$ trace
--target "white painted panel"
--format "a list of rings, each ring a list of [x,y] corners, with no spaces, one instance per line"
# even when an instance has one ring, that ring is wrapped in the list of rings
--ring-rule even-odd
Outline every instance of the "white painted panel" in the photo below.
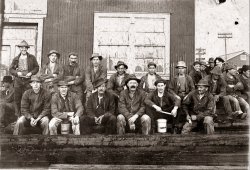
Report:
[[[166,35],[163,33],[135,33],[135,45],[140,45],[157,46],[165,46],[165,41]]]
[[[147,18],[141,18],[135,17],[135,28],[136,32],[159,32],[163,33],[164,31],[164,19],[161,19],[149,18],[150,16]]]
[[[129,33],[127,32],[100,32],[98,38],[98,45],[129,45]]]
[[[130,18],[126,17],[128,18],[116,17],[101,17],[100,19],[99,17],[98,23],[98,27],[100,32],[127,32],[129,30],[130,24]]]

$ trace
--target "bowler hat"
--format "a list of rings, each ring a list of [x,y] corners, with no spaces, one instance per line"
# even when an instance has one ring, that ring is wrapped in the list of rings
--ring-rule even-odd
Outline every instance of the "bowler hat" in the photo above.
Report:
[[[237,70],[237,67],[231,64],[226,64],[224,69],[227,71],[228,70],[234,69]]]
[[[209,57],[208,63],[214,63],[214,58],[212,56],[210,59]]]
[[[68,83],[65,81],[62,80],[58,82],[58,86],[68,86]]]
[[[201,65],[202,64],[198,61],[195,61],[193,64],[193,66],[197,65],[197,64]]]
[[[176,67],[177,68],[182,67],[187,68],[186,63],[183,61],[178,61]]]
[[[130,80],[136,80],[138,84],[139,83],[140,83],[141,80],[137,78],[134,74],[130,74],[132,75],[129,75],[127,79],[125,81],[126,86],[127,84]]]
[[[96,57],[100,58],[98,59],[101,60],[104,58],[100,55],[99,54],[99,53],[93,53],[90,58],[90,60],[91,60]]]
[[[149,69],[150,66],[154,66],[156,69],[156,63],[155,63],[151,61],[152,62],[149,62],[147,66],[148,66]]]
[[[60,53],[58,51],[54,50],[50,50],[47,56],[49,57],[50,55],[54,53],[55,54],[56,54],[59,59],[60,57]]]
[[[23,47],[30,48],[30,47],[26,41],[24,40],[20,42],[17,46],[19,47]]]
[[[12,76],[4,76],[2,82],[6,82],[11,83],[13,82]]]
[[[30,81],[30,82],[34,82],[34,81],[38,82],[42,82],[42,78],[41,80],[40,76],[36,75],[32,75]]]
[[[218,75],[222,75],[222,72],[220,67],[216,66],[209,72],[212,74]]]
[[[102,78],[98,79],[95,83],[94,81],[94,87],[95,89],[102,85],[102,84],[106,84],[107,83],[107,79]]]
[[[124,65],[125,68],[128,69],[128,66],[122,61],[118,61],[116,65],[114,67],[116,70],[117,68],[118,67],[122,65]]]
[[[207,80],[205,79],[201,79],[198,83],[198,84],[195,85],[197,86],[210,86]]]
[[[157,86],[158,83],[162,83],[166,84],[166,80],[163,79],[159,79],[155,81],[154,85]]]

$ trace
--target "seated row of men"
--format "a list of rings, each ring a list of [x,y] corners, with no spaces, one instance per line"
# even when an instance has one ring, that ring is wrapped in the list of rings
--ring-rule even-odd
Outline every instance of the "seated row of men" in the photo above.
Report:
[[[208,91],[209,83],[205,80],[201,80],[197,85],[197,89],[190,93],[183,103],[184,114],[178,111],[180,107],[181,100],[170,93],[167,89],[165,80],[160,79],[155,82],[156,90],[147,95],[142,89],[138,88],[140,80],[132,75],[127,78],[125,82],[127,89],[123,90],[120,95],[118,105],[118,115],[115,114],[116,107],[114,95],[106,90],[106,80],[100,79],[96,85],[97,91],[91,94],[85,110],[78,95],[69,90],[69,84],[65,81],[59,81],[58,86],[58,92],[52,95],[42,87],[42,81],[39,76],[35,75],[31,77],[30,84],[32,88],[24,92],[21,103],[21,110],[22,116],[18,118],[17,122],[14,129],[14,135],[19,135],[24,134],[25,127],[33,127],[37,126],[41,128],[44,135],[56,135],[58,131],[58,127],[63,120],[68,120],[71,122],[73,134],[77,135],[84,134],[90,134],[94,132],[96,128],[102,129],[105,134],[123,134],[127,132],[140,132],[147,135],[155,130],[155,123],[157,119],[162,118],[168,119],[175,129],[176,123],[184,123],[182,133],[185,134],[189,132],[201,121],[204,123],[207,134],[214,134],[213,117],[214,102],[213,97]],[[184,115],[187,121],[179,122]],[[193,109],[189,110],[191,104]],[[151,130],[151,124],[153,129]]]

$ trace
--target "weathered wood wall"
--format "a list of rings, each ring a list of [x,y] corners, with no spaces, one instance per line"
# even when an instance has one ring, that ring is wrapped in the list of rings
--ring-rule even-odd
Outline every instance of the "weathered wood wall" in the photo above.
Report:
[[[43,58],[42,63],[46,63],[47,59],[46,55],[50,49],[57,49],[62,55],[60,59],[60,63],[66,63],[68,58],[67,54],[72,51],[79,53],[80,59],[80,64],[86,67],[89,63],[89,56],[92,54],[93,48],[94,18],[94,12],[98,11],[101,12],[120,12],[165,13],[171,13],[170,22],[170,47],[171,65],[172,69],[170,70],[173,75],[174,67],[178,60],[185,60],[188,65],[192,63],[194,59],[195,18],[194,13],[195,4],[194,0],[155,0],[153,1],[147,0],[72,0],[48,0],[48,11],[44,26],[43,49]]]

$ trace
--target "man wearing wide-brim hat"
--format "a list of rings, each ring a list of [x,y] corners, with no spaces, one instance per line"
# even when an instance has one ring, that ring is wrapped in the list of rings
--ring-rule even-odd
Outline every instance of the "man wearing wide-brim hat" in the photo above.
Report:
[[[81,101],[78,95],[70,91],[69,90],[69,85],[67,81],[59,81],[58,84],[58,92],[56,93],[52,96],[51,105],[51,113],[53,117],[50,122],[49,125],[50,135],[57,135],[57,131],[58,127],[62,122],[63,120],[67,120],[71,122],[73,134],[76,135],[80,135],[80,119],[83,113],[84,109]]]
[[[147,135],[150,133],[151,127],[151,118],[147,115],[145,113],[145,105],[144,101],[146,96],[146,92],[138,88],[140,81],[135,75],[130,75],[128,79],[125,82],[127,89],[126,89],[121,92],[118,104],[118,110],[119,114],[117,117],[117,130],[118,134],[122,135],[126,132],[142,132],[142,134]]]
[[[38,127],[42,129],[42,134],[44,135],[48,135],[49,133],[48,125],[49,123],[49,119],[48,117],[50,113],[51,109],[51,94],[46,90],[42,88],[42,81],[40,77],[36,75],[33,75],[29,81],[32,88],[24,92],[21,103],[21,117],[19,117],[15,126],[14,130],[13,135],[22,135],[26,132],[24,132],[25,127]]]
[[[0,128],[4,128],[5,127],[9,124],[17,119],[17,117],[15,114],[14,97],[14,92],[12,76],[4,76],[2,82],[2,86],[3,84],[4,89],[0,94]]]
[[[206,79],[202,79],[196,84],[197,88],[197,89],[189,94],[184,100],[182,104],[184,112],[185,112],[187,121],[183,127],[182,132],[182,134],[188,134],[198,125],[203,124],[204,129],[207,134],[213,134],[214,132],[213,112],[214,108],[214,101],[213,96],[209,91],[209,84],[207,80]]]
[[[116,126],[115,105],[115,97],[113,94],[106,90],[106,86],[107,80],[103,79],[100,79],[96,82],[95,87],[97,90],[97,92],[91,94],[88,100],[86,107],[86,115],[83,116],[81,122],[81,130],[82,134],[101,133],[105,133],[106,135],[111,134],[116,134]]]
[[[93,88],[95,87],[95,83],[100,79],[107,79],[107,70],[101,63],[101,62],[103,58],[99,53],[93,53],[90,58],[90,65],[86,70],[85,76],[86,90],[87,94],[86,95],[86,101],[87,103],[88,98],[91,94],[92,93],[96,92],[97,89]]]
[[[148,73],[145,74],[147,75],[142,76],[141,81],[139,87],[145,91],[145,92],[149,93],[155,90],[155,84],[154,86],[155,81],[159,80],[160,78],[161,80],[161,76],[160,75],[156,73],[156,69],[157,67],[156,63],[155,63],[151,61],[152,62],[149,62],[147,66],[148,68]]]
[[[29,89],[30,89],[29,81],[31,76],[37,74],[37,73],[39,70],[39,66],[35,56],[31,54],[30,55],[27,51],[30,46],[28,44],[24,39],[18,46],[20,50],[20,52],[17,57],[14,58],[10,66],[9,70],[11,74],[15,77],[14,82],[14,96],[16,111],[19,113],[15,113],[20,115],[20,113],[21,99],[24,92],[25,91]]]
[[[179,132],[180,127],[177,127],[176,124],[178,124],[179,120],[179,116],[177,112],[178,108],[179,108],[181,103],[181,99],[177,98],[172,94],[170,93],[166,87],[166,80],[160,79],[155,82],[156,90],[148,95],[145,100],[146,108],[146,113],[151,116],[152,122],[152,128],[155,132],[157,127],[155,125],[157,121],[157,119],[167,119],[168,124],[172,124],[171,132],[174,133],[179,133],[180,131]],[[170,115],[168,115],[162,112],[162,111],[170,113]]]
[[[176,68],[177,72],[174,78],[172,79],[171,80],[169,84],[169,90],[172,94],[181,99],[185,98],[191,91],[195,89],[195,87],[192,79],[188,74],[187,76],[186,69],[187,67],[185,62],[183,61],[178,61]]]
[[[204,61],[200,61],[200,67],[201,77],[203,78],[207,76],[207,74],[205,70],[207,67],[206,62]]]
[[[233,110],[230,103],[229,98],[226,94],[226,90],[227,84],[224,78],[221,70],[220,67],[216,66],[210,71],[210,75],[206,76],[205,78],[209,83],[210,87],[209,90],[212,95],[213,95],[215,104],[214,110],[214,114],[216,114],[216,103],[220,101],[218,100],[222,100],[225,109],[225,113],[228,114],[227,119],[222,121],[226,123],[228,121],[232,121],[233,117],[232,118],[233,112]]]
[[[224,71],[223,76],[227,84],[226,90],[226,94],[229,98],[230,102],[234,105],[233,106],[235,112],[234,116],[236,117],[240,117],[242,119],[246,119],[247,116],[249,112],[249,104],[243,99],[241,95],[241,91],[244,89],[243,83],[241,81],[237,71],[237,67],[236,66],[229,63],[227,63],[224,68],[225,69],[225,73]]]
[[[83,104],[84,100],[83,93],[84,93],[85,87],[85,82],[84,84],[85,76],[85,72],[84,67],[79,64],[78,62],[79,56],[78,54],[74,52],[70,52],[68,55],[68,60],[69,62],[63,66],[63,71],[62,75],[58,75],[61,80],[67,81],[70,86],[70,91],[75,92],[79,97]]]
[[[198,83],[200,79],[202,79],[201,71],[200,66],[201,68],[201,63],[198,61],[194,61],[192,65],[192,67],[189,73],[189,75],[192,79],[194,83],[195,84],[197,84]]]
[[[44,83],[43,82],[43,87],[48,90],[52,93],[54,93],[55,92],[57,88],[55,84],[61,79],[62,79],[62,68],[57,62],[60,57],[60,53],[59,52],[55,50],[51,50],[47,55],[48,59],[49,59],[48,63],[44,65],[40,71],[40,76]]]

